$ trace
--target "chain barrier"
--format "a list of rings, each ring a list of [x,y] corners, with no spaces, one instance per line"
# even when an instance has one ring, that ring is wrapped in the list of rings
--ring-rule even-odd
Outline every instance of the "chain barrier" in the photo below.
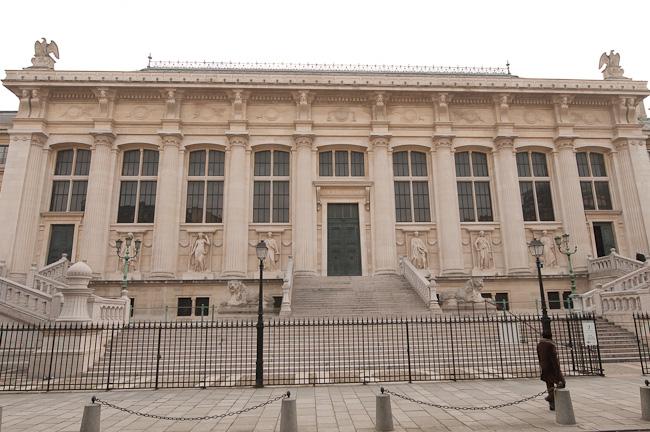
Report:
[[[491,409],[497,409],[520,404],[539,397],[548,392],[546,390],[531,396],[518,400],[495,405],[479,406],[454,406],[437,404],[430,402],[417,400],[408,396],[388,390],[381,386],[382,395],[383,393],[395,396],[404,400],[412,402],[417,404],[429,406],[446,410],[471,411],[483,411]]]
[[[217,419],[221,419],[230,416],[246,413],[273,403],[284,398],[289,398],[291,393],[289,391],[260,404],[256,405],[236,411],[227,412],[222,414],[211,415],[192,417],[178,417],[166,416],[140,412],[119,406],[109,402],[100,399],[95,396],[91,398],[92,403],[97,403],[104,406],[133,415],[150,418],[161,420],[182,421],[197,421]]]

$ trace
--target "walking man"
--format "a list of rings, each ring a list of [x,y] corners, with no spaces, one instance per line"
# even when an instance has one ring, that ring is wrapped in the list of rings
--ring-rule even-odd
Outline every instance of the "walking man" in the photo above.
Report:
[[[554,396],[555,388],[565,388],[565,380],[560,368],[560,366],[556,344],[551,340],[551,334],[547,332],[543,332],[542,337],[537,345],[537,350],[538,358],[541,370],[541,380],[546,383],[548,394],[545,399],[549,402],[549,410],[555,411]]]

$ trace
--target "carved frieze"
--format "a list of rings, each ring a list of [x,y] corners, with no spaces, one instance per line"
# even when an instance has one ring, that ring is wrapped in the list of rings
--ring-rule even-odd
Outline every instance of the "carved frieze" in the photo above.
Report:
[[[433,120],[432,110],[419,107],[413,107],[397,106],[395,107],[391,107],[388,111],[388,119],[391,123],[400,124],[431,124]]]
[[[545,109],[534,109],[522,106],[510,107],[510,116],[514,123],[518,125],[531,126],[551,126],[554,124],[553,113],[551,110]]]
[[[292,122],[295,116],[294,111],[294,107],[289,105],[250,105],[248,109],[248,117],[250,122],[264,122],[287,123]]]
[[[487,109],[469,108],[459,108],[451,108],[451,118],[453,122],[462,125],[486,125],[493,124],[495,120],[493,112]]]
[[[145,104],[123,103],[118,103],[115,111],[115,117],[117,120],[130,121],[136,121],[157,122],[162,119],[163,111],[163,106],[159,104]]]
[[[53,104],[50,109],[50,119],[59,121],[66,120],[74,121],[77,120],[90,120],[98,115],[98,107],[94,104]]]
[[[610,122],[608,113],[603,109],[593,109],[581,107],[572,107],[569,117],[571,122],[577,125],[585,125],[589,126],[598,125],[608,126]]]
[[[199,102],[184,102],[181,108],[181,120],[188,122],[225,122],[230,116],[230,105],[223,103]]]

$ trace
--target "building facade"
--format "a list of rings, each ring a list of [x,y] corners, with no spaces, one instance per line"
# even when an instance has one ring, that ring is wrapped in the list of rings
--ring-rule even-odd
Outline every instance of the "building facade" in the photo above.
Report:
[[[227,280],[257,277],[256,243],[264,239],[272,252],[264,272],[271,281],[282,277],[292,256],[295,276],[379,275],[399,273],[399,256],[407,256],[416,267],[435,276],[440,290],[456,287],[472,275],[484,278],[485,291],[530,306],[538,294],[534,263],[526,243],[538,237],[548,246],[544,257],[547,289],[562,294],[568,287],[566,258],[554,248],[553,237],[567,232],[578,249],[573,259],[581,290],[587,290],[585,275],[588,257],[606,255],[612,247],[627,257],[650,252],[650,163],[641,101],[649,94],[646,82],[611,76],[603,80],[525,79],[501,70],[458,70],[357,68],[236,66],[231,65],[157,65],[135,72],[58,71],[46,66],[7,71],[3,84],[19,98],[18,110],[7,134],[9,144],[0,194],[0,254],[10,278],[24,281],[32,265],[43,266],[66,254],[74,261],[85,260],[94,271],[96,289],[103,295],[118,294],[123,269],[116,252],[116,241],[131,233],[143,246],[128,268],[136,308],[176,308],[179,298],[207,298],[212,306],[228,299]]]

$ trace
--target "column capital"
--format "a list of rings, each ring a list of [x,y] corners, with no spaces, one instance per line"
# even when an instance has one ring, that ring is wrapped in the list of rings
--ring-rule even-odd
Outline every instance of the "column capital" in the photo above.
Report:
[[[370,135],[369,139],[370,143],[373,147],[381,146],[386,147],[388,147],[390,140],[392,136],[388,134],[378,134],[376,135]]]
[[[172,146],[177,148],[179,147],[182,140],[182,134],[178,133],[160,133],[163,148],[168,146]]]
[[[454,135],[434,135],[432,138],[433,145],[432,150],[435,151],[439,148],[446,148],[451,150],[453,143]]]
[[[313,144],[314,138],[314,134],[294,134],[293,137],[294,142],[296,147],[298,148],[302,147],[306,147],[311,148]]]
[[[249,135],[246,133],[233,133],[231,134],[227,134],[228,141],[231,147],[233,146],[237,146],[246,148],[248,146],[249,140]]]
[[[498,136],[493,139],[495,149],[496,151],[507,150],[514,151],[514,144],[515,136]]]
[[[575,147],[574,146],[575,138],[577,137],[571,136],[558,136],[554,139],[555,147],[559,150],[567,150],[574,151]]]
[[[110,147],[112,146],[116,137],[114,133],[108,131],[102,132],[92,132],[91,130],[91,134],[94,139],[93,143],[93,147],[101,146],[105,146]]]
[[[646,144],[644,140],[640,138],[619,137],[614,139],[613,143],[616,149],[619,150],[630,147],[637,146],[645,146]]]

